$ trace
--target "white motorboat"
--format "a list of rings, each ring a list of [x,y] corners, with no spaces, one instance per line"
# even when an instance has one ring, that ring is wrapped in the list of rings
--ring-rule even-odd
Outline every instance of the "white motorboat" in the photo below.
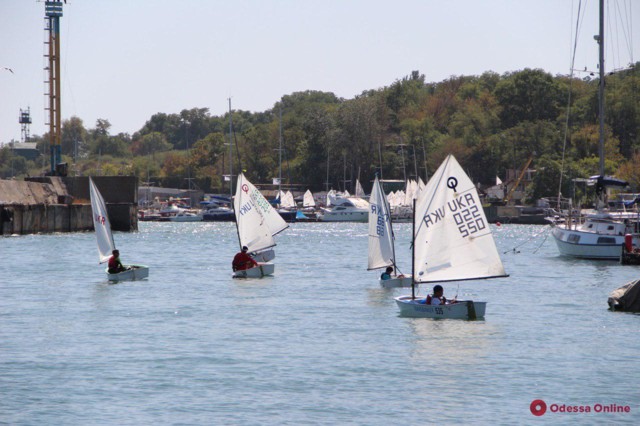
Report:
[[[170,221],[175,222],[198,222],[203,220],[202,214],[192,210],[185,210],[180,212],[179,212],[169,218]]]
[[[464,301],[439,305],[428,305],[426,298],[417,298],[415,294],[416,284],[422,284],[503,277],[507,277],[499,255],[476,188],[454,157],[449,155],[435,173],[414,203],[413,238],[413,252],[412,261],[413,277],[410,296],[402,296],[395,298],[402,316],[427,318],[474,319],[485,317],[486,302]]]
[[[637,232],[638,226],[638,213],[632,213],[628,214],[612,213],[605,210],[600,211],[586,216],[583,222],[575,223],[571,220],[567,220],[563,223],[555,224],[552,233],[559,251],[561,255],[577,258],[601,260],[619,260],[621,255],[621,248],[625,243],[625,236],[631,236],[632,244],[636,248],[640,243],[640,239]]]
[[[92,178],[89,178],[90,193],[93,221],[97,241],[99,256],[99,262],[102,263],[108,262],[112,254],[115,249],[115,245],[105,202],[102,196]],[[109,281],[126,281],[143,279],[148,277],[149,273],[149,268],[144,265],[123,265],[126,269],[125,271],[115,274],[108,273],[108,267],[105,271]]]
[[[332,207],[326,208],[321,208],[317,214],[318,221],[333,222],[367,222],[369,213],[369,203],[365,200],[355,197],[339,197],[332,200]]]
[[[370,211],[368,217],[368,270],[371,270],[392,267],[394,272],[390,279],[383,280],[379,280],[380,285],[385,288],[406,287],[410,287],[412,281],[411,276],[398,275],[395,256],[395,249],[393,232],[389,204],[385,195],[381,184],[377,176],[376,176],[370,196]]]

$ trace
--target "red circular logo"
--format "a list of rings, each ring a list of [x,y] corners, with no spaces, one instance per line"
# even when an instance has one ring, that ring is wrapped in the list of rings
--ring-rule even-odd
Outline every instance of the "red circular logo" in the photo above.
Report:
[[[248,189],[248,185],[244,184],[243,184],[241,188],[242,188],[242,192],[243,191],[246,193],[248,193],[249,187]]]
[[[531,413],[536,416],[540,416],[544,415],[547,409],[547,405],[544,401],[540,399],[537,399],[531,402],[530,409]]]

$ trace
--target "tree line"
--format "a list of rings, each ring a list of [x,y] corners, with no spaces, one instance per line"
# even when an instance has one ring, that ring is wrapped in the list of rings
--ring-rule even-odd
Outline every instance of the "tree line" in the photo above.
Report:
[[[383,88],[368,90],[350,99],[340,98],[329,92],[305,91],[283,96],[271,109],[263,112],[231,111],[231,131],[228,114],[212,116],[207,108],[194,108],[171,114],[155,113],[136,133],[111,135],[108,119],[98,119],[94,128],[86,128],[81,118],[71,117],[62,123],[62,154],[72,173],[83,175],[137,175],[142,183],[150,181],[159,186],[186,188],[188,175],[195,186],[207,192],[229,192],[223,176],[229,174],[230,160],[235,174],[242,168],[252,182],[269,183],[278,176],[281,156],[283,183],[317,191],[329,188],[353,190],[357,178],[367,190],[376,173],[384,179],[427,179],[448,153],[454,154],[473,180],[484,185],[494,184],[496,176],[504,180],[508,169],[521,169],[532,155],[531,167],[537,171],[534,180],[527,190],[527,198],[531,201],[544,196],[571,195],[574,190],[571,180],[598,174],[598,79],[554,76],[540,69],[526,69],[503,74],[487,72],[479,76],[453,76],[441,82],[429,83],[417,70]],[[606,76],[605,172],[629,181],[635,191],[640,190],[640,171],[636,166],[640,158],[640,61],[626,70]],[[42,164],[14,158],[11,167],[15,175],[41,174]],[[0,175],[8,177],[9,154],[6,147],[0,151]],[[48,153],[47,134],[34,138],[41,152]]]

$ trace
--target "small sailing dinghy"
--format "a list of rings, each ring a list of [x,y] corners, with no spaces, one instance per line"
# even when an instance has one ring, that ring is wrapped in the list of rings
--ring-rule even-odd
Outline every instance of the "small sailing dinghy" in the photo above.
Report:
[[[437,305],[425,304],[425,299],[415,298],[415,285],[420,284],[504,277],[508,276],[505,272],[475,186],[453,156],[449,155],[443,162],[414,203],[413,236],[413,268],[412,295],[395,298],[402,316],[430,318],[472,319],[485,317],[486,302],[460,300],[456,303]]]
[[[258,265],[250,269],[234,271],[233,278],[260,278],[274,273],[275,265],[271,262],[275,257],[275,253],[272,247],[276,246],[274,236],[288,227],[288,225],[281,216],[271,205],[254,185],[241,173],[238,177],[236,192],[233,202],[238,236],[240,247],[247,246],[252,257],[257,261]]]
[[[368,270],[385,268],[390,266],[394,268],[394,275],[388,280],[379,279],[380,285],[385,288],[410,287],[412,281],[410,276],[398,276],[397,271],[395,255],[394,238],[389,204],[385,195],[378,177],[376,176],[370,197],[370,208],[368,220],[368,232],[369,236],[368,251]]]
[[[108,261],[115,249],[115,245],[105,202],[102,196],[96,186],[92,178],[89,178],[90,194],[94,227],[96,234],[99,257],[99,262],[104,263]],[[124,281],[140,280],[148,277],[149,273],[149,267],[142,265],[124,265],[126,270],[122,272],[113,274],[108,272],[108,268],[105,269],[109,280],[117,282]]]

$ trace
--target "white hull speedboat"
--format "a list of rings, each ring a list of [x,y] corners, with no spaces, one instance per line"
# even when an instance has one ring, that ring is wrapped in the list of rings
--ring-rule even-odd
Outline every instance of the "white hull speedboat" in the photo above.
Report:
[[[168,219],[173,222],[199,222],[203,220],[203,218],[201,214],[193,212],[181,212],[173,216]]]
[[[149,267],[142,265],[123,265],[128,269],[122,272],[114,274],[108,272],[108,268],[105,270],[107,274],[109,281],[117,282],[124,281],[130,281],[141,280],[147,278],[149,274]]]
[[[272,263],[260,263],[259,261],[258,266],[249,269],[236,271],[233,274],[233,278],[261,278],[265,276],[273,275],[276,266]]]
[[[585,223],[577,226],[569,224],[559,224],[554,227],[552,234],[561,255],[584,259],[609,260],[619,260],[622,246],[625,240],[625,234],[631,234],[633,230],[633,223],[594,215],[593,217],[587,217]],[[640,242],[637,234],[633,234],[633,245],[637,246]]]
[[[362,210],[354,208],[343,207],[339,206],[331,209],[322,209],[317,216],[318,220],[324,222],[368,222],[368,210]]]
[[[457,303],[440,305],[430,305],[424,304],[424,299],[420,298],[412,299],[411,296],[402,296],[395,298],[396,302],[400,309],[400,315],[406,317],[444,319],[459,319],[470,320],[484,318],[486,306],[486,302],[464,301],[458,301]]]
[[[404,288],[411,287],[412,280],[412,276],[408,275],[401,278],[399,277],[394,277],[390,279],[386,280],[379,279],[381,287],[386,288]]]
[[[370,206],[367,201],[356,197],[348,197],[344,198],[333,199],[333,206],[330,208],[321,208],[317,215],[319,221],[348,222],[367,222],[369,217],[369,212]]]

